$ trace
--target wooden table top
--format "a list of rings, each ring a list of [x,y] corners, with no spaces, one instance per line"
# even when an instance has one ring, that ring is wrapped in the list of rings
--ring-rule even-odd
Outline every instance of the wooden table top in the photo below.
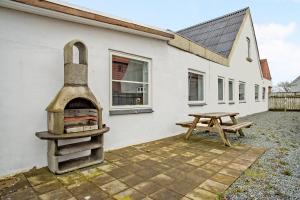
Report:
[[[240,113],[234,112],[213,112],[209,113],[203,113],[189,114],[189,116],[191,116],[203,118],[219,118],[229,116],[235,116],[239,114]]]

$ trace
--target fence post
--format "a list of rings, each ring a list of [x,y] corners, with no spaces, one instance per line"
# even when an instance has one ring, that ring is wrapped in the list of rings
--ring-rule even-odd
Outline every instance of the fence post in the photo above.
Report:
[[[284,105],[284,112],[288,111],[287,110],[287,99],[286,94],[285,92]]]

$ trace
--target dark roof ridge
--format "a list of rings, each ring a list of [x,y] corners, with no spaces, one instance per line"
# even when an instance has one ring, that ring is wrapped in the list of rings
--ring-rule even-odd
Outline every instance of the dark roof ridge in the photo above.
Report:
[[[204,24],[212,22],[223,18],[231,16],[237,14],[241,12],[243,12],[249,9],[249,7],[245,7],[245,8],[229,13],[222,16],[220,16],[210,20],[196,24],[186,28],[184,28],[180,30],[179,30],[175,32],[179,32],[187,30],[195,27],[200,25],[204,25]]]

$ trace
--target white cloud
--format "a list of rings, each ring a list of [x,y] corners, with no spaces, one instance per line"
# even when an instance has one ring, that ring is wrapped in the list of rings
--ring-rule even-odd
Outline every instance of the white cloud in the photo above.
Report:
[[[272,23],[265,25],[255,25],[256,31],[259,35],[260,39],[272,39],[270,40],[279,39],[284,39],[291,35],[296,29],[296,23],[292,22],[287,25]]]
[[[300,75],[300,44],[293,42],[292,37],[296,32],[297,28],[297,24],[293,22],[286,25],[274,23],[266,24],[256,24],[255,29],[258,42],[258,46],[260,51],[260,57],[268,59],[270,69],[273,80],[273,84],[283,81],[290,81]]]

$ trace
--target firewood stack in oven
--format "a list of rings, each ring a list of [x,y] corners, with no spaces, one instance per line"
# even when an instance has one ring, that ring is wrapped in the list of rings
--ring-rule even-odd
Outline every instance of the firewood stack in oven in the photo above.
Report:
[[[98,119],[97,115],[98,115],[97,109],[66,109],[64,113],[64,125],[65,123],[64,129],[65,133],[81,132],[82,131],[94,130],[98,129]]]

